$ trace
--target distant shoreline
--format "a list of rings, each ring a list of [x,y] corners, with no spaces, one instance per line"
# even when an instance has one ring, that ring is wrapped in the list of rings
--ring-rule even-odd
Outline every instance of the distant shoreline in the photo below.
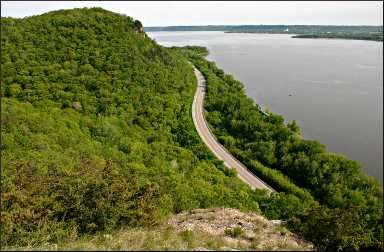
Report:
[[[293,38],[303,38],[322,39],[334,39],[355,40],[361,40],[370,41],[383,42],[383,33],[320,33],[316,34],[301,34],[293,36]]]
[[[268,32],[246,31],[230,31],[208,30],[154,30],[146,32],[214,32],[246,34],[261,34],[284,35],[289,35],[293,38],[316,39],[320,39],[343,40],[359,40],[364,41],[383,42],[383,36],[381,32],[381,36],[376,33],[371,34],[369,33],[327,33],[301,34],[290,32],[284,32],[280,31],[272,32]]]
[[[292,35],[292,38],[316,39],[332,39],[353,40],[359,40],[370,41],[383,42],[383,35],[381,32],[380,34],[376,33],[342,33],[326,33],[304,34],[291,33],[271,32],[264,32],[242,31],[226,31],[223,33],[232,33],[253,34],[281,34]]]
[[[285,25],[282,24],[278,25],[216,25],[184,26],[154,26],[144,27],[145,32],[164,31],[220,31],[228,33],[273,33],[296,34],[307,34],[330,33],[383,33],[383,26],[375,26],[353,25]]]

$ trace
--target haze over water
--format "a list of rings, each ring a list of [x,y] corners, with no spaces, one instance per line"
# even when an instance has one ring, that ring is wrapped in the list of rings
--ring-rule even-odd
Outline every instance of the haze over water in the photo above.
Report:
[[[379,179],[383,184],[383,70],[383,43],[370,41],[347,40],[295,39],[287,34],[241,34],[217,32],[148,32],[148,35],[164,46],[173,46],[196,45],[206,46],[210,52],[208,59],[215,61],[220,68],[233,75],[244,84],[247,94],[263,107],[283,116],[287,121],[296,120],[301,128],[303,137],[307,139],[315,139],[326,145],[328,151],[344,154],[350,158],[361,163],[366,173]]]

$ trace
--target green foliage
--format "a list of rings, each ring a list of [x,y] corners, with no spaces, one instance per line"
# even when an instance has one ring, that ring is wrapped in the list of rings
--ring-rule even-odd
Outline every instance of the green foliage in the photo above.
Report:
[[[300,134],[300,129],[295,120],[293,120],[293,121],[287,124],[287,127],[292,131],[298,134]]]
[[[306,34],[302,34],[294,36],[292,37],[295,38],[322,38],[343,39],[347,39],[362,40],[383,41],[383,33],[382,31],[380,32],[329,32],[316,33]]]
[[[237,173],[235,169],[229,168],[228,168],[225,166],[223,161],[219,160],[218,160],[214,162],[217,168],[225,174],[226,176],[231,177],[236,177]]]
[[[280,191],[286,192],[295,195],[299,198],[307,202],[312,202],[313,198],[310,193],[306,190],[297,186],[286,176],[277,170],[271,169],[263,165],[259,162],[255,160],[248,161],[250,162],[245,162],[248,168],[256,174],[260,174],[266,181],[270,182],[270,185]]]
[[[244,234],[244,232],[241,227],[235,227],[233,228],[226,228],[224,231],[225,235],[229,236],[233,238],[235,238],[239,237]]]
[[[382,247],[383,198],[383,192],[377,180],[363,174],[358,163],[338,154],[325,152],[325,146],[316,141],[302,139],[299,134],[300,130],[295,122],[285,125],[284,120],[281,116],[270,113],[267,117],[252,100],[246,96],[242,84],[229,75],[224,74],[214,63],[207,61],[196,53],[193,57],[189,57],[190,61],[197,66],[204,75],[207,81],[207,92],[205,100],[206,117],[214,133],[229,150],[253,172],[277,190],[286,194],[273,194],[269,198],[256,193],[256,198],[262,211],[271,218],[282,218],[288,220],[295,218],[300,220],[297,226],[291,226],[312,241],[321,248],[330,249],[351,249],[374,248]],[[332,231],[333,224],[317,226],[322,230],[314,232],[316,223],[323,223],[324,218],[329,218],[335,223],[339,220],[338,228]],[[325,215],[315,212],[310,218],[306,218],[315,207],[325,209]],[[193,55],[193,48],[179,48],[186,51],[183,55]],[[335,235],[331,241],[324,235],[328,232]],[[346,226],[350,229],[347,234],[342,232]],[[338,214],[345,216],[336,221]],[[353,224],[347,224],[351,219]]]
[[[312,201],[307,200],[303,200],[291,193],[278,193],[269,195],[265,192],[259,191],[254,191],[257,196],[257,201],[264,214],[270,219],[277,219],[290,220],[299,213],[301,213],[305,211],[311,207],[317,205],[317,203]],[[292,228],[295,229],[294,225]]]
[[[178,50],[181,48],[177,47],[171,47],[171,49],[180,51],[181,53],[185,53],[187,57],[199,56],[200,57],[205,57],[207,56],[209,52],[208,52],[207,48],[200,46],[184,46],[182,50]]]
[[[335,250],[339,251],[343,250],[352,251],[359,251],[362,247],[371,249],[375,248],[372,243],[371,233],[366,231],[366,227],[359,225],[361,222],[359,213],[360,209],[354,209],[357,207],[351,207],[344,209],[337,208],[335,209],[330,209],[323,206],[316,206],[303,213],[301,213],[290,221],[289,225],[293,227],[294,226],[297,233],[306,235],[307,238],[318,244],[318,248],[322,250]],[[383,246],[382,241],[376,248],[382,250]],[[379,235],[382,237],[382,229]]]
[[[55,11],[41,15],[20,19],[2,18],[2,78],[1,82],[2,132],[1,149],[2,153],[1,246],[38,246],[43,243],[71,240],[83,235],[117,228],[121,226],[152,226],[163,220],[168,214],[196,208],[226,206],[246,210],[259,211],[252,190],[238,179],[231,171],[218,165],[216,160],[201,141],[194,128],[190,112],[191,105],[196,85],[192,67],[179,52],[159,46],[140,30],[141,24],[131,18],[98,8]]]

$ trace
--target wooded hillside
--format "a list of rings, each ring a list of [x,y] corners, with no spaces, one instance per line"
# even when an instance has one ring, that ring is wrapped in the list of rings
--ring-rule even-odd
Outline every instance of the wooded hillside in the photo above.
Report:
[[[129,17],[113,13],[99,8],[56,11],[22,19],[4,18],[1,23],[2,35],[2,76],[1,80],[2,104],[2,157],[1,238],[2,246],[19,246],[75,239],[82,234],[114,229],[120,226],[149,226],[160,222],[170,213],[177,213],[183,210],[213,206],[227,206],[258,211],[258,205],[251,190],[218,162],[213,157],[201,142],[193,126],[190,110],[196,83],[192,67],[182,55],[158,45],[142,32],[141,23]]]

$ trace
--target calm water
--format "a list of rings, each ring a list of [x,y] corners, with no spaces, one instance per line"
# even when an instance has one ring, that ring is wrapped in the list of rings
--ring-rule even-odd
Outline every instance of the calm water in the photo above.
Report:
[[[318,140],[327,146],[328,151],[341,153],[361,163],[365,172],[379,179],[383,184],[383,43],[369,41],[345,40],[294,39],[285,34],[228,34],[221,32],[153,32],[147,34],[164,46],[200,45],[208,47],[210,54],[207,59],[215,61],[220,68],[232,74],[244,84],[248,96],[252,97],[263,107],[283,116],[287,120],[296,120],[302,129],[302,133],[305,138]]]

